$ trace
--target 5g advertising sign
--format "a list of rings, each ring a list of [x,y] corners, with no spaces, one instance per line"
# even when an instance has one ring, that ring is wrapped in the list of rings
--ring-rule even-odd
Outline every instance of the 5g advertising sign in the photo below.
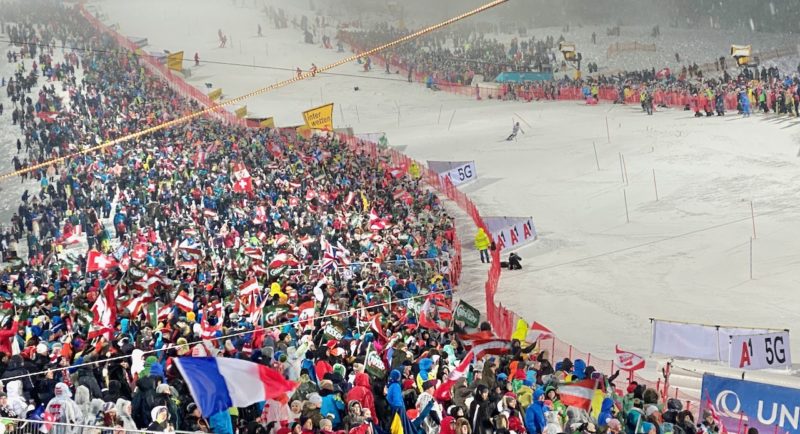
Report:
[[[788,330],[774,333],[731,336],[729,366],[740,369],[751,370],[785,368],[791,367],[791,356]]]

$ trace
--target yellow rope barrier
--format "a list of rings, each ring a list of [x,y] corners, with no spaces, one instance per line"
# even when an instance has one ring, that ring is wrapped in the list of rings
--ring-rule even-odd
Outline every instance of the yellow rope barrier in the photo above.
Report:
[[[272,84],[241,96],[219,103],[205,109],[174,119],[144,130],[117,138],[86,149],[56,158],[16,171],[0,175],[0,180],[4,180],[21,174],[48,167],[53,164],[61,163],[70,158],[91,153],[177,125],[208,113],[217,111],[224,107],[289,85],[313,77],[317,73],[324,72],[356,60],[361,57],[372,55],[419,37],[480,13],[504,3],[510,0],[495,0],[480,7],[437,24],[421,29],[416,32],[375,48],[348,57],[328,65],[319,68],[314,72],[304,72],[293,78]]]

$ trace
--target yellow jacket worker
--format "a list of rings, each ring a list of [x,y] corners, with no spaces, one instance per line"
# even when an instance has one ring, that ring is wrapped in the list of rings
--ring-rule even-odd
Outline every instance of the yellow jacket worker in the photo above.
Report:
[[[491,242],[490,238],[485,232],[483,228],[479,228],[479,229],[475,237],[475,248],[480,251],[481,261],[483,263],[490,263],[490,256],[488,250],[490,246]]]

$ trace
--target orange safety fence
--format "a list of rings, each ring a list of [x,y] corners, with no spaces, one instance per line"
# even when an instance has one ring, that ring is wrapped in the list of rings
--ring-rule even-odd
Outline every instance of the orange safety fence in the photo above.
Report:
[[[337,132],[338,139],[347,145],[355,152],[362,152],[373,157],[388,156],[392,164],[407,171],[413,163],[418,167],[422,178],[431,186],[460,207],[472,220],[477,228],[481,228],[490,233],[476,205],[466,194],[456,188],[447,178],[443,178],[423,164],[393,149],[382,149],[377,143]],[[492,251],[492,260],[484,287],[486,302],[486,317],[497,335],[502,338],[510,339],[520,316],[495,301],[501,273],[500,262],[500,251]],[[152,56],[139,54],[139,58],[145,68],[152,74],[159,76],[181,95],[194,100],[203,106],[210,107],[215,104],[207,95],[185,81],[182,76],[175,74]],[[590,365],[594,366],[601,372],[612,374],[615,370],[615,362],[594,357],[589,353],[583,353],[572,346],[558,339],[542,340],[542,348],[551,351],[551,360],[555,361],[568,357],[572,359],[583,358]],[[664,398],[678,398],[686,402],[689,409],[696,400],[682,392],[677,388],[665,385],[661,381],[653,382],[637,376],[633,378],[640,384],[645,384],[660,391]],[[98,31],[111,35],[123,47],[135,53],[138,48],[133,42],[106,26],[88,12],[81,6],[81,12]],[[462,247],[456,230],[453,242],[453,253],[450,260],[449,277],[453,285],[459,284],[462,268]],[[477,97],[502,97],[502,89],[496,92],[482,88],[478,91],[473,87],[443,82],[438,85],[440,89]],[[251,127],[255,125],[221,109],[213,114],[218,119],[232,126]],[[558,94],[558,99],[577,99],[582,95],[579,88],[561,87]],[[612,96],[609,92],[614,89],[605,89],[607,98],[616,97],[616,90]],[[424,81],[424,74],[413,74],[418,81]]]

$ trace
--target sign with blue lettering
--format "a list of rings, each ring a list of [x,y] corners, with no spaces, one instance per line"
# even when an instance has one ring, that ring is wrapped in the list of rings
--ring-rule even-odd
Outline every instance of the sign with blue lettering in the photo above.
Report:
[[[741,380],[718,377],[706,373],[703,377],[700,414],[711,405],[729,432],[736,432],[745,426],[758,428],[759,432],[772,433],[776,431],[782,433],[800,433],[800,389],[796,389]],[[697,423],[701,422],[699,417]]]
[[[539,81],[549,81],[553,80],[553,72],[502,72],[496,77],[495,81],[499,83],[511,82],[516,83]]]

